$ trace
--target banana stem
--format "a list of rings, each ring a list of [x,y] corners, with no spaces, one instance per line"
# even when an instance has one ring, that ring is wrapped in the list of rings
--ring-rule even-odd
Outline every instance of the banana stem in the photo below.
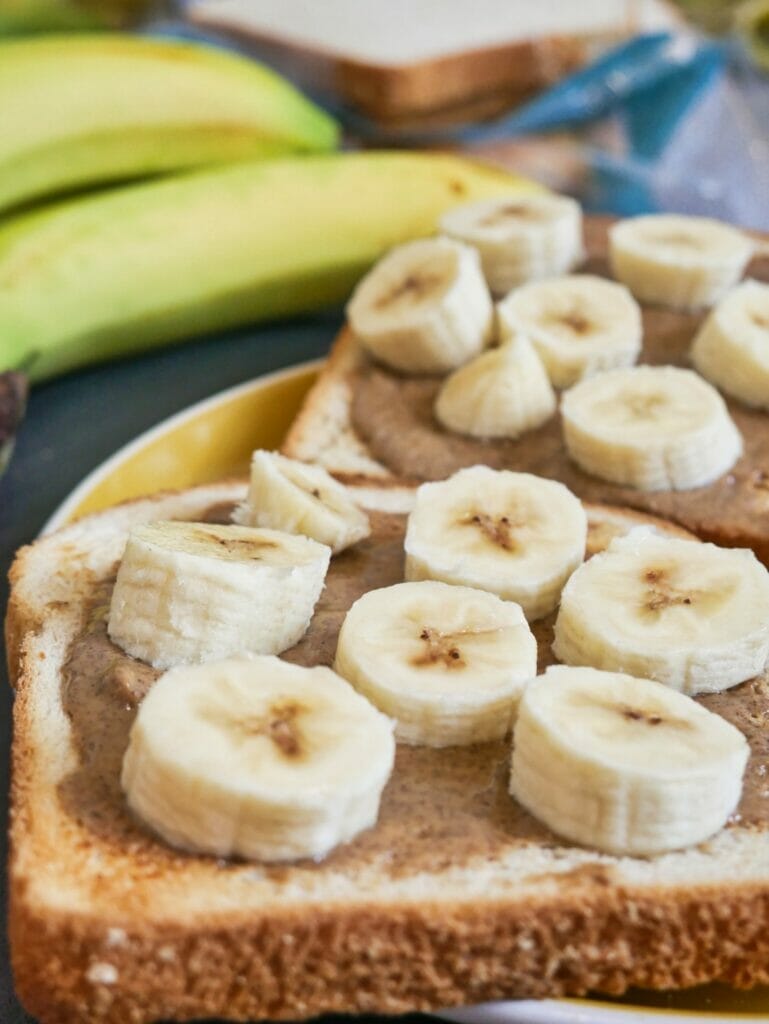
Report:
[[[24,374],[16,372],[5,372],[0,374],[0,476],[3,473],[9,462],[18,428],[24,416],[28,391],[28,381]]]

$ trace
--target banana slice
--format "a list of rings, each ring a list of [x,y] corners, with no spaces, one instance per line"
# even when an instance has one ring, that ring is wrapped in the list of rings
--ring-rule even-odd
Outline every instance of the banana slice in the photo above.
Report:
[[[745,234],[736,228],[712,219],[667,214],[643,216],[621,221],[609,230],[610,263],[612,272],[642,302],[656,303],[676,309],[689,310],[710,306],[719,299],[740,279],[753,252],[753,243]]]
[[[346,615],[339,636],[334,669],[388,716],[397,719],[395,737],[406,743],[440,747],[493,740],[506,736],[525,685],[536,676],[537,644],[520,607],[483,591],[431,581],[403,583],[369,592],[355,602]]]
[[[240,857],[270,861],[308,857],[319,858],[375,823],[382,791],[391,773],[394,759],[393,724],[327,667],[303,668],[270,656],[175,668],[159,678],[139,708],[123,763],[121,783],[130,807],[146,824],[172,846],[220,857]]]
[[[555,628],[554,654],[568,665],[588,666],[653,678],[689,695],[718,692],[761,674],[769,657],[769,573],[750,550],[720,548],[715,545],[660,536],[643,526],[612,542],[607,550],[580,566],[565,585]]]
[[[370,535],[371,530],[367,514],[352,501],[346,488],[320,466],[308,465],[270,451],[256,450],[252,457],[249,491],[245,502],[239,506],[233,517],[234,521],[245,526],[265,527],[306,536],[330,547],[335,554]]]
[[[697,370],[719,388],[748,405],[769,410],[769,285],[749,279],[735,288],[712,311],[695,338],[691,351],[691,359]]]
[[[519,802],[556,833],[568,839],[616,855],[651,856],[702,842],[721,829],[738,804],[750,747],[742,733],[724,719],[689,698],[654,681],[587,668],[552,667],[525,689],[515,727],[510,791]]]
[[[474,246],[479,251],[484,273],[492,293],[500,298],[521,282],[562,274],[584,259],[581,208],[575,200],[564,196],[543,194],[491,199],[455,207],[444,214],[439,223],[440,228],[445,234]]]
[[[521,331],[530,338],[542,360],[554,386],[561,388],[570,386],[582,378],[603,370],[633,365],[641,349],[642,327],[640,308],[625,287],[592,275],[573,275],[527,284],[517,289],[496,307],[502,340]]]
[[[570,457],[585,471],[603,479],[644,491],[689,489],[710,483],[732,468],[742,452],[742,439],[718,391],[694,372],[670,366],[644,366],[612,370],[580,382],[563,394],[561,405],[564,438]]]
[[[444,383],[435,401],[434,412],[439,422],[450,431],[477,437],[515,437],[542,424],[555,413],[556,399],[543,364],[528,339],[518,334],[500,347],[485,352],[454,372]]]
[[[409,516],[405,541],[405,577],[408,581],[430,579],[487,590],[521,605],[529,622],[545,615],[557,605],[564,583],[584,558],[587,530],[586,514],[579,500],[562,484],[528,474],[494,470],[482,465],[461,470],[443,482],[422,484],[417,490],[414,509]]]
[[[110,638],[130,655],[161,669],[192,662],[206,662],[243,651],[274,655],[294,645],[306,630],[322,588],[331,553],[329,548],[312,540],[272,530],[170,521],[141,525],[130,532],[111,599],[108,627]]]
[[[481,269],[478,253],[470,247],[449,239],[439,237],[414,241],[395,248],[381,260],[357,286],[347,307],[348,319],[353,333],[372,356],[391,367],[405,373],[444,373],[456,368],[481,351],[493,333],[493,306]]]

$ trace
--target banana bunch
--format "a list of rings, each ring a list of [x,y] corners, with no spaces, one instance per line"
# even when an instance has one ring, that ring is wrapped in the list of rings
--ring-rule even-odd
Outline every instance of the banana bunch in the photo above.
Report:
[[[552,667],[523,691],[514,733],[510,789],[515,799],[560,836],[615,855],[651,856],[704,841],[722,828],[738,804],[749,748],[746,738],[729,722],[684,695],[654,681],[590,668]]]
[[[235,325],[321,308],[344,300],[362,274],[390,247],[433,231],[439,216],[462,196],[478,197],[510,192],[516,182],[506,172],[448,155],[372,152],[290,158],[234,164],[224,168],[123,188],[26,213],[0,227],[0,332],[3,369],[24,368],[34,382],[91,361],[113,357]]]
[[[376,822],[381,794],[392,770],[394,758],[393,724],[332,671],[324,667],[304,668],[268,656],[220,661],[215,664],[173,669],[157,680],[138,710],[123,763],[121,781],[130,808],[172,846],[220,857],[236,856],[269,861],[306,857],[321,858],[337,844],[349,840]]]
[[[214,164],[298,152],[327,151],[336,148],[338,133],[335,122],[277,74],[246,58],[207,45],[127,35],[70,35],[0,43],[0,108],[3,112],[0,139],[0,210],[70,189]]]

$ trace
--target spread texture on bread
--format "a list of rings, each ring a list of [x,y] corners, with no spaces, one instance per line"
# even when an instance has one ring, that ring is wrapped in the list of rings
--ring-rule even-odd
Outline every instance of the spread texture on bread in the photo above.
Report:
[[[107,615],[116,573],[129,531],[157,519],[224,523],[246,496],[246,485],[232,482],[135,501],[78,522],[20,551],[12,572],[12,594],[6,626],[11,677],[16,686],[10,920],[13,965],[18,989],[27,1008],[48,1024],[138,1024],[164,1018],[296,1019],[330,1011],[398,1013],[517,996],[623,992],[630,985],[669,989],[718,980],[741,986],[769,981],[769,801],[763,796],[769,751],[765,722],[769,709],[769,682],[764,675],[698,701],[739,727],[752,747],[740,803],[728,826],[700,845],[648,859],[609,855],[562,840],[508,796],[510,745],[501,739],[442,749],[399,744],[376,824],[322,859],[270,865],[180,852],[159,839],[130,813],[119,785],[120,766],[136,711],[160,672],[124,654],[107,635]],[[352,491],[370,515],[371,535],[334,557],[308,633],[281,658],[301,666],[332,665],[342,619],[363,593],[403,582],[403,539],[413,496],[405,486],[375,486]],[[681,529],[629,510],[587,505],[589,555],[638,525],[650,524],[670,537],[688,537]],[[553,614],[533,624],[542,672],[552,661]]]

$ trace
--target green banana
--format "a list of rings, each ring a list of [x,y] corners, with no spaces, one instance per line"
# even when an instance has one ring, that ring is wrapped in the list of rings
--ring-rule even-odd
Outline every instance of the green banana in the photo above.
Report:
[[[243,57],[200,44],[121,35],[97,34],[35,38],[0,42],[0,211],[45,196],[84,186],[213,164],[296,152],[333,150],[338,140],[336,123],[277,74]]]
[[[0,229],[0,369],[20,368],[36,381],[81,365],[238,324],[321,308],[345,300],[356,280],[386,249],[405,240],[433,232],[440,213],[459,202],[537,187],[496,168],[446,154],[365,152],[236,164],[213,171],[146,183],[70,201],[22,215]]]

